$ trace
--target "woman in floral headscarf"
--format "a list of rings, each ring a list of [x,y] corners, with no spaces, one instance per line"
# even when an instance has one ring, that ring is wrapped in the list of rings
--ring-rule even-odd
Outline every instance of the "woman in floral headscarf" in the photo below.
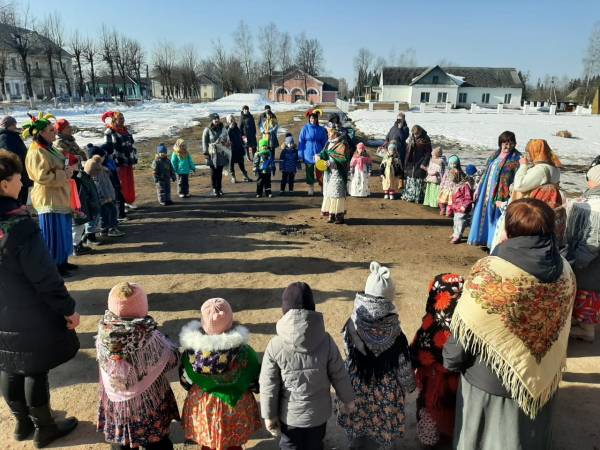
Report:
[[[119,218],[123,219],[125,216],[125,206],[135,209],[134,203],[136,198],[133,168],[137,163],[137,150],[133,147],[134,139],[125,124],[125,120],[123,114],[117,111],[107,111],[102,116],[102,121],[105,122],[109,119],[105,133],[106,144],[110,146],[113,151],[113,158],[117,165],[117,171],[121,188],[118,194],[119,200]]]
[[[41,231],[50,253],[63,277],[70,275],[68,270],[74,270],[78,267],[68,263],[68,256],[73,252],[72,227],[71,190],[69,181],[73,174],[73,169],[66,164],[67,159],[60,150],[53,147],[53,143],[56,138],[56,133],[52,122],[53,116],[40,114],[36,117],[31,116],[31,120],[23,126],[23,138],[33,137],[33,139],[25,160],[27,171],[34,184],[31,194],[32,205],[39,215],[39,222]]]
[[[315,156],[315,161],[324,160],[327,167],[324,176],[323,201],[321,210],[322,216],[329,216],[328,223],[343,224],[346,211],[346,203],[347,189],[348,171],[347,146],[338,128],[328,128],[328,134],[329,140],[326,147],[320,154]]]

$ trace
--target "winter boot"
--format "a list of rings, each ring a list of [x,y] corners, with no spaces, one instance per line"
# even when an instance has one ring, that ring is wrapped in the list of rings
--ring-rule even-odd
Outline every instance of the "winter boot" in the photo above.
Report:
[[[74,250],[73,252],[75,256],[80,256],[92,253],[92,249],[91,248],[86,246],[82,242],[74,246]]]
[[[33,440],[36,448],[43,448],[56,440],[69,434],[77,427],[78,423],[77,419],[73,417],[68,418],[62,421],[55,421],[52,415],[49,404],[42,406],[29,408],[29,413],[35,426],[35,430]]]
[[[335,224],[344,224],[344,213],[340,213],[335,215]]]
[[[334,223],[336,220],[336,214],[329,214],[329,219],[328,217],[327,223]]]
[[[96,233],[86,233],[84,236],[83,241],[87,244],[95,245],[97,246],[102,245],[102,241],[101,243],[97,238]]]
[[[173,444],[169,437],[165,436],[162,440],[158,441],[159,442],[149,444],[144,447],[147,450],[173,450]]]
[[[22,441],[30,438],[34,431],[35,427],[29,416],[29,409],[25,403],[17,402],[7,402],[9,408],[16,419],[16,425],[14,431],[14,439],[17,441]]]

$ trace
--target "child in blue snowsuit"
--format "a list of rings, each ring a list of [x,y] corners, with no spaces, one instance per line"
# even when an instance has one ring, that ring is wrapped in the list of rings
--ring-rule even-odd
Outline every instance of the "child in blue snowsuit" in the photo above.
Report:
[[[290,193],[294,191],[294,182],[299,162],[298,152],[295,146],[295,143],[291,133],[287,133],[285,139],[283,148],[280,155],[280,171],[282,172],[281,189],[281,195],[285,192],[286,185],[288,184]]]

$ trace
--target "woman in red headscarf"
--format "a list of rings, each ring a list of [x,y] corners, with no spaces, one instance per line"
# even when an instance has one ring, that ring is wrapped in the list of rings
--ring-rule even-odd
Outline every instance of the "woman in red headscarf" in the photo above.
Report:
[[[104,123],[109,119],[105,133],[106,144],[110,146],[113,151],[113,158],[116,162],[119,179],[121,186],[121,190],[118,194],[119,200],[119,219],[125,218],[125,206],[135,209],[134,203],[136,198],[133,168],[137,163],[137,151],[133,146],[134,140],[131,134],[125,125],[125,120],[122,112],[112,111],[108,111],[101,116]]]

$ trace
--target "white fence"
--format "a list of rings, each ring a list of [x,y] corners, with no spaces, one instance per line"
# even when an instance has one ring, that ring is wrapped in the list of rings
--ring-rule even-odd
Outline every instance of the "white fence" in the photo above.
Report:
[[[336,101],[336,107],[345,113],[349,113],[350,111],[350,102],[337,98]]]

